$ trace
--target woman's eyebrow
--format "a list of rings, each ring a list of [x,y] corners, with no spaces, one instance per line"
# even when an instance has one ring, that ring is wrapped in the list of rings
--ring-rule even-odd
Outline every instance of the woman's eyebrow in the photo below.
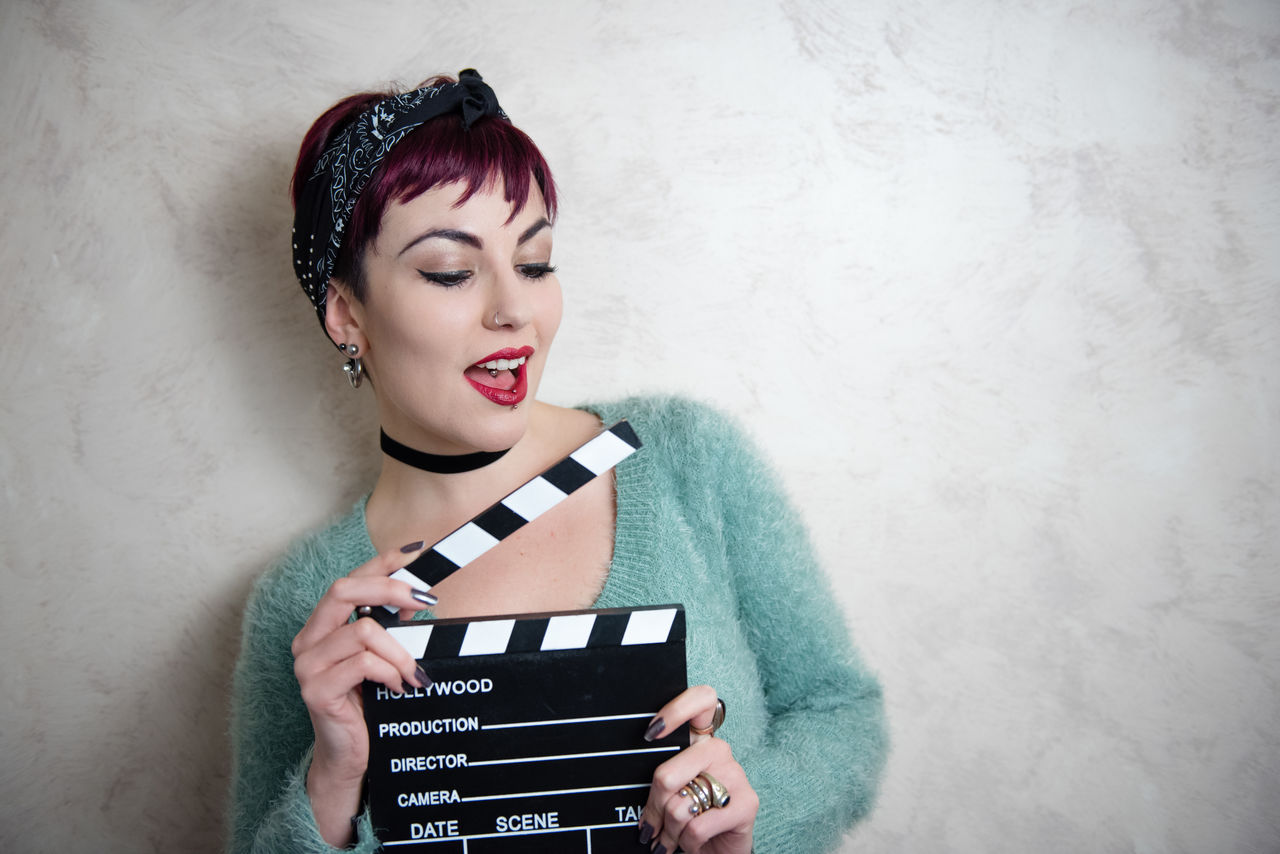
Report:
[[[398,254],[397,258],[419,243],[431,239],[445,239],[465,244],[478,249],[483,249],[483,241],[471,233],[455,229],[433,229],[418,236],[405,245]],[[525,230],[518,239],[517,245],[522,245],[531,239],[542,230],[551,226],[548,219],[544,217]]]
[[[397,257],[402,255],[414,246],[423,241],[436,238],[449,240],[466,244],[477,249],[483,249],[483,242],[474,235],[464,231],[453,229],[436,229],[424,233],[415,238],[403,247]]]
[[[529,240],[542,230],[550,227],[550,222],[546,217],[542,218],[521,234],[517,242],[517,246],[523,244]]]

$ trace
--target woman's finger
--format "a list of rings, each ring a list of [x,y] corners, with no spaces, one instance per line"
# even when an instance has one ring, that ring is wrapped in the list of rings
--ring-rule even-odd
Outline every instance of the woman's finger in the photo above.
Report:
[[[688,749],[661,766],[655,773],[649,800],[642,814],[641,839],[645,839],[646,825],[653,850],[697,852],[712,839],[725,834],[732,834],[748,848],[758,806],[758,798],[726,743],[717,738]],[[729,794],[729,801],[722,807],[707,806],[694,794],[690,794],[690,784],[701,774],[711,775]]]
[[[300,683],[302,698],[308,709],[314,713],[341,706],[346,703],[351,690],[366,681],[379,683],[398,693],[405,689],[401,671],[385,659],[368,650],[362,650],[336,663],[315,678]]]
[[[322,637],[348,622],[352,611],[363,605],[389,605],[414,611],[437,604],[436,596],[425,589],[415,589],[410,584],[387,577],[418,553],[391,552],[381,554],[355,570],[349,575],[334,581],[316,606],[307,622],[294,639],[293,648],[294,655],[317,642]]]
[[[425,545],[422,541],[406,544],[399,549],[383,552],[351,571],[350,576],[383,575],[389,575],[411,562],[424,550]]]
[[[717,704],[717,695],[715,690],[706,684],[688,688],[662,707],[651,721],[645,735],[646,740],[651,741],[661,738],[687,722],[702,728],[709,727]]]
[[[391,666],[400,676],[393,684],[368,674],[362,678],[381,682],[398,691],[402,682],[419,688],[429,684],[416,661],[382,626],[370,619],[362,619],[341,627],[298,655],[295,660],[295,673],[301,686],[361,652],[368,652]],[[357,678],[348,688],[358,685],[361,680]]]
[[[661,764],[655,769],[646,803],[642,811],[640,826],[641,840],[656,839],[665,834],[670,843],[678,839],[685,823],[692,817],[686,812],[682,815],[669,815],[668,806],[679,800],[678,792],[697,774],[711,767],[733,761],[728,744],[716,738],[687,748]],[[674,851],[674,846],[669,844],[668,851]]]
[[[353,611],[361,605],[390,605],[413,612],[434,605],[438,599],[426,589],[416,589],[405,582],[383,576],[347,577],[335,580],[316,606],[309,619],[295,639],[294,650],[295,654],[348,622]]]
[[[681,850],[693,854],[700,852],[713,840],[728,835],[736,838],[741,847],[737,850],[748,851],[759,804],[757,795],[750,785],[740,765],[734,759],[699,773],[713,776],[729,794],[731,800],[723,807],[713,807],[708,810],[699,809],[698,815],[691,814],[692,796],[677,797],[674,804],[669,803],[668,816],[688,817],[681,826],[680,832],[674,835],[667,851]]]

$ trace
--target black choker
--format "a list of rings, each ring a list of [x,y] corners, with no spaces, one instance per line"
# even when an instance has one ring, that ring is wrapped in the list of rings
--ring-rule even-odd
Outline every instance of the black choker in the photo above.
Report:
[[[420,451],[409,447],[389,437],[385,431],[381,431],[381,450],[390,457],[413,467],[433,473],[446,474],[469,472],[491,464],[505,455],[509,449],[495,452],[477,452],[459,455],[438,455]]]

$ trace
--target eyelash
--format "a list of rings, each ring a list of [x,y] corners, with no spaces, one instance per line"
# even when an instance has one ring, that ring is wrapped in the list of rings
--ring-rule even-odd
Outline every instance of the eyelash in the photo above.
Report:
[[[532,263],[520,265],[516,268],[527,278],[537,280],[556,272],[556,267],[548,263]]]
[[[418,270],[419,274],[425,279],[440,286],[448,288],[459,287],[472,277],[471,271],[454,271],[432,272]],[[555,273],[557,268],[547,263],[520,264],[516,268],[526,279],[538,280],[550,274]]]
[[[419,270],[419,274],[426,280],[438,285],[448,288],[458,287],[465,283],[471,276],[471,271],[457,271],[431,272]]]

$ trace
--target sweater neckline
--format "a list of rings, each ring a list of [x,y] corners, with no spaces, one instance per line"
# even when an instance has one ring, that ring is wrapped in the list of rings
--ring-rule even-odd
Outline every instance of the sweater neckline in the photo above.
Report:
[[[591,609],[622,607],[647,603],[644,566],[651,565],[654,514],[652,503],[643,496],[652,496],[653,470],[648,457],[642,449],[614,467],[615,519],[613,555],[605,581]],[[378,553],[371,540],[367,523],[367,503],[371,493],[366,493],[358,502],[355,508],[362,542],[369,560]],[[597,416],[603,425],[627,416],[615,413],[611,404],[589,404],[575,407]],[[434,614],[428,608],[418,613],[425,618],[433,618]]]

